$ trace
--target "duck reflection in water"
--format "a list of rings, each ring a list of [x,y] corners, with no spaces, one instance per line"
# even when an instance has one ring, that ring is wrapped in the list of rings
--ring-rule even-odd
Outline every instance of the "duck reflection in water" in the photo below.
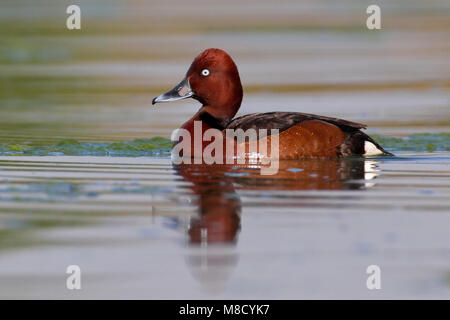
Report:
[[[187,187],[194,195],[193,205],[196,206],[198,215],[190,218],[186,224],[186,232],[189,251],[187,262],[194,277],[209,289],[214,288],[218,291],[225,283],[238,261],[238,255],[235,249],[241,227],[241,218],[242,203],[239,195],[240,191],[254,191],[268,194],[263,201],[267,202],[271,190],[346,190],[365,189],[374,185],[373,180],[377,175],[377,161],[361,158],[337,158],[320,160],[314,159],[280,161],[280,168],[277,174],[269,176],[260,175],[260,166],[251,164],[239,165],[227,165],[183,164],[174,166],[177,173],[185,181],[189,183]],[[300,206],[308,201],[308,194],[301,194],[295,206]]]

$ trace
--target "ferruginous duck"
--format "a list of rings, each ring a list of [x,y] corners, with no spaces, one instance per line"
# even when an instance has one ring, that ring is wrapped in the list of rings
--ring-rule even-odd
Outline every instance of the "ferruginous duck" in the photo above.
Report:
[[[153,99],[152,104],[191,98],[198,100],[202,105],[198,112],[181,127],[194,134],[194,121],[201,121],[203,132],[211,128],[217,129],[225,133],[226,129],[240,129],[244,130],[253,129],[267,129],[270,136],[270,129],[278,129],[279,152],[278,159],[289,159],[336,157],[355,155],[369,156],[378,155],[391,155],[369,136],[361,131],[366,125],[336,118],[297,112],[280,112],[254,113],[235,118],[234,117],[240,108],[243,96],[243,91],[237,67],[230,56],[221,49],[212,48],[204,51],[195,58],[182,81],[173,89]],[[203,142],[203,149],[209,143]]]

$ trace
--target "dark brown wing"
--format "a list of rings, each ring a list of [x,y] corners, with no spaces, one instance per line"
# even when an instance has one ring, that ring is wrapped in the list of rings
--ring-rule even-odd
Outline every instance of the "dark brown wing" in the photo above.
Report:
[[[226,125],[225,129],[241,129],[246,130],[251,128],[256,130],[261,129],[277,129],[281,132],[290,128],[295,125],[307,120],[321,120],[336,125],[344,131],[350,132],[365,128],[366,128],[366,125],[349,121],[336,118],[304,113],[294,112],[269,112],[267,113],[255,113],[246,115],[233,119]]]

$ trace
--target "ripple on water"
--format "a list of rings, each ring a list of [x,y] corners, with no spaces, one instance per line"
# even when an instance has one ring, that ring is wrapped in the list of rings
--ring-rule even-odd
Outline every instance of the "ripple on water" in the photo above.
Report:
[[[173,283],[165,274],[173,275],[188,269],[197,281],[206,281],[205,285],[213,286],[222,281],[228,285],[242,286],[238,279],[246,278],[259,284],[261,274],[253,279],[255,266],[267,265],[268,275],[281,268],[283,274],[297,274],[301,280],[295,280],[295,291],[310,279],[319,279],[329,274],[329,268],[322,273],[316,272],[321,266],[333,264],[344,274],[337,278],[335,273],[327,282],[342,278],[353,279],[355,271],[364,276],[367,265],[375,263],[390,272],[400,271],[391,278],[390,287],[405,295],[409,288],[403,290],[405,283],[416,283],[423,278],[423,269],[428,271],[427,281],[432,278],[444,279],[449,257],[441,253],[449,250],[449,225],[450,153],[443,151],[432,152],[396,151],[397,157],[366,158],[354,157],[340,159],[280,161],[280,171],[274,176],[260,176],[258,168],[234,165],[208,166],[197,165],[173,166],[169,157],[129,157],[125,147],[126,156],[35,156],[31,155],[0,156],[0,268],[4,278],[12,276],[23,262],[38,269],[44,259],[56,271],[61,265],[53,265],[54,250],[59,250],[82,265],[103,268],[114,266],[113,275],[123,272],[122,285],[133,286],[130,279],[150,266],[156,266],[142,277],[149,288],[158,280],[165,285]],[[269,279],[263,281],[275,289],[284,278]],[[80,148],[81,143],[71,142],[60,143],[59,147]],[[359,293],[360,283],[346,290],[350,294]],[[219,282],[216,273],[223,274],[225,265],[229,268]],[[79,257],[79,251],[89,252],[88,258]],[[184,289],[191,290],[186,281],[180,281]],[[15,248],[20,248],[21,258],[14,255]],[[438,292],[442,283],[433,286],[433,292]],[[399,276],[406,264],[409,272]],[[163,263],[170,256],[173,262]],[[40,285],[49,280],[42,277]],[[225,286],[222,292],[230,294]],[[97,264],[105,260],[105,266]],[[165,273],[157,273],[162,267]]]

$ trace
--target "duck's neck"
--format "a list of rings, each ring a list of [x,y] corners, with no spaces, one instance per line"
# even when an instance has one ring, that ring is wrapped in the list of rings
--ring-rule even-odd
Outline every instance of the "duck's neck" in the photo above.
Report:
[[[183,124],[182,129],[186,129],[193,137],[194,133],[194,125],[197,121],[201,122],[201,131],[202,137],[206,130],[213,128],[214,129],[223,130],[226,126],[229,121],[233,118],[235,114],[230,115],[225,117],[226,116],[219,116],[213,112],[210,112],[212,108],[203,106],[198,111],[193,117]]]

